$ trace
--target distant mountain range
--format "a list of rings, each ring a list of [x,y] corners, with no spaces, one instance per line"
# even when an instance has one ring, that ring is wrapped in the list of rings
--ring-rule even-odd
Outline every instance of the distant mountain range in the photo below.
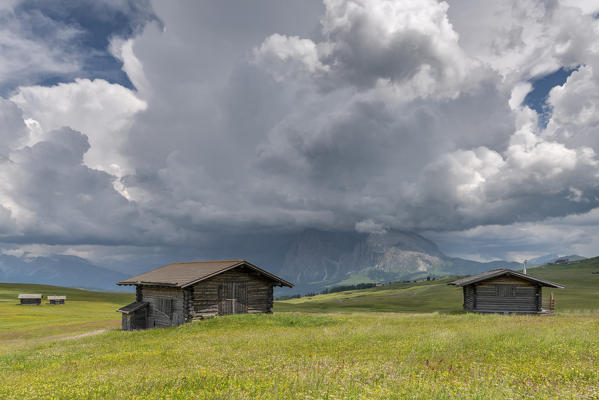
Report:
[[[266,238],[262,239],[253,238],[247,248],[234,246],[237,252],[235,258],[247,258],[295,284],[295,288],[284,290],[285,294],[302,293],[321,290],[328,287],[361,283],[405,281],[452,275],[470,275],[501,267],[521,269],[521,263],[500,260],[488,262],[480,262],[447,256],[440,251],[436,244],[415,233],[396,230],[380,233],[334,232],[308,229],[281,242],[273,248],[273,243]],[[82,258],[68,255],[59,255],[44,257],[22,257],[0,254],[0,282],[29,283],[39,283],[91,289],[112,290],[124,290],[116,286],[117,282],[142,271],[123,273],[96,265]],[[532,267],[549,263],[561,258],[575,260],[584,258],[579,256],[558,257],[555,253],[530,260],[528,265]],[[231,258],[229,252],[207,258]],[[154,267],[160,266],[163,261],[156,259]],[[164,262],[182,261],[177,259]]]
[[[123,288],[116,286],[117,282],[130,276],[127,274],[100,267],[82,258],[68,255],[57,255],[46,257],[18,257],[10,255],[0,254],[0,282],[15,283],[36,283],[90,289],[95,289],[117,291],[122,291]]]
[[[448,257],[439,250],[436,244],[415,233],[395,230],[384,233],[367,234],[354,232],[348,233],[328,232],[311,229],[303,232],[291,245],[285,256],[280,274],[296,284],[296,291],[317,290],[329,286],[352,284],[367,282],[383,282],[418,279],[451,275],[465,275],[478,273],[499,267],[522,268],[520,263],[501,260],[483,263],[465,259]]]

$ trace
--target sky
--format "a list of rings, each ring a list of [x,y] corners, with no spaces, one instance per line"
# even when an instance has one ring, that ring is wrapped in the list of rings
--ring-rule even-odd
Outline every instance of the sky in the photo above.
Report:
[[[508,0],[500,2],[413,0],[341,0],[169,1],[97,0],[75,1],[7,0],[0,9],[0,252],[24,257],[54,254],[73,254],[104,265],[124,265],[158,259],[207,258],[235,247],[239,253],[258,242],[278,245],[289,236],[308,228],[342,232],[382,232],[393,229],[417,232],[439,244],[444,253],[480,260],[502,259],[521,260],[548,253],[598,256],[599,238],[599,78],[599,3],[581,0]]]

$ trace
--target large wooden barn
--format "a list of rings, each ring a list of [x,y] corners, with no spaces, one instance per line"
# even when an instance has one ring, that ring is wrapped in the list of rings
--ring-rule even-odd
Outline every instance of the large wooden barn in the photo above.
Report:
[[[547,308],[543,308],[542,287],[559,288],[565,288],[559,284],[535,278],[529,275],[517,272],[507,268],[501,268],[462,279],[449,283],[452,285],[463,288],[463,308],[468,311],[480,313],[516,313],[539,314],[552,312],[553,304],[547,304]]]
[[[116,311],[122,312],[122,329],[129,330],[157,327],[177,326],[187,321],[220,315],[226,315],[244,313],[271,313],[273,309],[273,286],[294,286],[290,283],[244,260],[233,260],[231,261],[210,261],[174,263],[117,283],[119,285],[136,285],[136,301]]]

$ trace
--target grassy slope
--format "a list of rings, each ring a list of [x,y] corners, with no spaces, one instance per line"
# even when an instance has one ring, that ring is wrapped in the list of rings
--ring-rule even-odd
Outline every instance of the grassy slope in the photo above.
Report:
[[[314,312],[354,312],[358,311],[409,312],[456,311],[461,309],[461,291],[447,285],[450,280],[446,278],[428,282],[423,282],[387,285],[368,289],[348,291],[289,300],[275,302],[275,311],[280,312],[291,311]]]
[[[592,272],[599,272],[599,257],[596,257],[577,264],[567,265],[549,265],[528,270],[530,274],[539,278],[548,280],[562,284],[566,286],[564,290],[556,289],[548,290],[554,292],[556,299],[556,307],[560,310],[591,309],[599,309],[599,274],[592,274]]]
[[[0,353],[0,399],[70,398],[153,399],[344,399],[435,398],[488,399],[519,398],[597,398],[599,394],[599,321],[596,314],[547,317],[461,314],[457,315],[440,314],[362,313],[347,315],[309,315],[281,313],[273,315],[241,315],[196,322],[175,328],[132,332],[114,331],[92,337],[34,345],[29,348]]]
[[[527,398],[599,398],[599,316],[597,312],[564,312],[552,317],[483,315],[456,313],[411,314],[406,312],[439,310],[450,311],[459,310],[462,292],[443,281],[411,283],[276,303],[276,309],[335,312],[380,310],[385,312],[318,315],[283,313],[272,315],[241,315],[196,322],[175,328],[130,332],[115,330],[96,336],[57,341],[53,339],[95,329],[119,327],[118,314],[113,310],[133,299],[133,295],[97,293],[39,286],[0,285],[0,399],[89,398],[116,398],[305,399],[470,398],[474,399]],[[556,292],[559,310],[598,309],[599,276],[589,273],[599,269],[599,261],[592,261],[570,266],[551,266],[530,270],[531,274],[565,284],[569,289]],[[66,306],[16,306],[16,295],[19,291],[69,295]]]
[[[100,329],[118,328],[120,324],[120,315],[114,311],[119,307],[133,301],[135,295],[124,293],[104,293],[52,286],[28,284],[0,284],[0,346],[17,346],[31,343],[31,341],[65,337]],[[45,295],[67,295],[66,304],[58,306],[48,305],[45,297],[41,306],[22,306],[18,304],[17,297],[19,293],[41,293]]]
[[[349,291],[275,302],[275,311],[332,312],[375,311],[390,312],[429,312],[436,311],[445,312],[460,311],[462,307],[462,290],[446,284],[456,278],[444,278],[436,281],[388,285],[364,290]],[[535,268],[528,271],[530,275],[565,285],[567,289],[553,289],[545,288],[543,292],[545,297],[551,292],[555,293],[557,311],[562,311],[599,309],[599,274],[591,274],[599,271],[599,257],[578,264],[566,265],[551,265]]]

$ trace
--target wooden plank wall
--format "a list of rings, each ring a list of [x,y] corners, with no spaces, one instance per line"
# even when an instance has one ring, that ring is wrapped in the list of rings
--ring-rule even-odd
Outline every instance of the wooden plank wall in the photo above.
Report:
[[[188,307],[191,311],[191,318],[198,319],[219,315],[218,298],[219,287],[227,282],[235,282],[244,283],[247,289],[247,313],[271,313],[273,308],[273,291],[272,282],[254,271],[238,268],[223,273],[194,285],[192,295],[189,299],[190,303]]]
[[[470,310],[468,311],[474,310],[475,306],[475,287],[471,285],[468,285],[463,287],[463,296],[464,300],[463,307],[466,310]]]
[[[41,299],[20,299],[20,304],[23,305],[41,305]]]
[[[126,330],[126,331],[135,329],[132,325],[132,319],[130,314],[127,314],[123,313],[122,316],[122,330]]]
[[[141,309],[134,312],[132,319],[133,329],[145,329],[148,325],[147,321],[148,309],[149,308],[145,307]]]
[[[123,313],[122,316],[122,330],[130,330],[143,329],[147,328],[147,312],[148,314],[147,308],[143,308],[138,310],[134,312],[129,314]]]
[[[184,300],[184,293],[182,289],[165,287],[154,287],[144,286],[142,289],[142,300],[148,302],[147,328],[158,327],[178,326],[185,322],[186,316],[184,311],[185,307]],[[165,310],[165,304],[170,306]]]
[[[239,280],[228,280],[224,281],[219,285],[218,292],[218,315],[229,315],[234,314],[247,313],[248,303],[248,299],[247,282],[243,280]]]
[[[188,322],[192,320],[193,304],[193,294],[194,292],[193,287],[189,287],[191,288],[186,288],[183,290],[184,302],[184,316],[185,322]]]
[[[516,312],[533,313],[541,311],[541,288],[535,283],[513,277],[502,276],[497,278],[482,282],[475,286],[474,302],[475,302],[474,310],[481,312]]]

